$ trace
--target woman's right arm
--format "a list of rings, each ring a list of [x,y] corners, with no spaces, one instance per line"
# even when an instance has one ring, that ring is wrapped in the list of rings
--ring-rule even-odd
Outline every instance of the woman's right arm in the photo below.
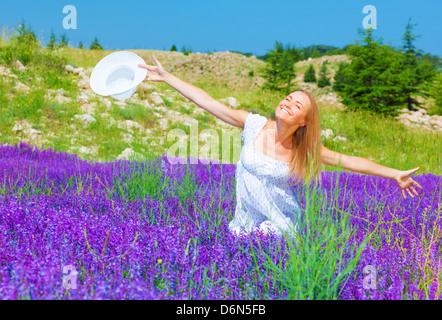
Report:
[[[244,124],[249,112],[244,110],[236,110],[229,107],[218,101],[212,97],[205,91],[184,81],[165,71],[159,61],[158,61],[154,55],[153,58],[157,66],[153,66],[139,65],[139,67],[147,68],[148,74],[147,81],[163,81],[179,92],[185,97],[200,107],[227,123],[235,127],[244,128]]]

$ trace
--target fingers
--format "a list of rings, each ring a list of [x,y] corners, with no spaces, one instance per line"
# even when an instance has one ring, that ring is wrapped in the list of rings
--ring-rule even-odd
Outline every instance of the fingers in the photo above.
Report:
[[[149,71],[153,71],[155,67],[153,66],[142,64],[138,64],[138,67],[146,69]]]
[[[411,186],[408,188],[401,189],[402,195],[405,200],[406,198],[405,190],[408,194],[409,194],[411,198],[415,198],[414,197],[415,194],[417,196],[419,196],[418,192],[416,190],[413,186]],[[414,195],[411,193],[411,191],[414,193]],[[410,188],[411,190],[410,192]]]
[[[407,193],[411,196],[409,197],[414,198],[413,194],[412,194],[408,188],[404,190],[403,188],[401,191],[404,199],[406,199],[406,196],[405,191],[407,191]],[[417,193],[416,194],[417,196]]]
[[[410,170],[408,170],[408,174],[410,175],[414,173],[420,169],[420,167],[415,168]]]
[[[154,60],[157,65],[157,66],[161,66],[161,64],[153,54],[152,56]]]
[[[422,190],[422,187],[415,181],[412,182],[416,185],[416,186]]]
[[[418,194],[416,190],[415,190],[413,186],[410,186],[410,188],[417,197],[418,195]]]
[[[411,193],[410,188],[411,188],[415,195],[418,196],[418,194],[414,188],[412,187],[408,188],[405,189],[408,194],[409,194],[411,198],[414,198],[414,195]],[[406,198],[406,196],[404,190],[402,190],[403,197]]]
[[[143,64],[138,64],[138,67],[143,68],[149,70],[150,66]],[[142,81],[145,82],[143,81],[148,81],[150,80],[148,76]]]
[[[420,168],[421,167],[416,167],[416,168],[408,170],[409,171],[405,171],[411,174],[419,170]]]

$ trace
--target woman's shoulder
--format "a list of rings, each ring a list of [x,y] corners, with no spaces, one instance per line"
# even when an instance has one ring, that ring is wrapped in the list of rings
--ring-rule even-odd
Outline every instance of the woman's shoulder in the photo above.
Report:
[[[267,121],[267,118],[259,114],[250,112],[247,117],[245,122],[244,129],[248,126],[253,126],[268,122]]]
[[[245,122],[243,131],[241,137],[242,140],[245,141],[245,138],[249,136],[254,136],[255,132],[256,131],[258,127],[262,126],[267,122],[267,118],[256,113],[254,113],[250,112],[247,117]]]

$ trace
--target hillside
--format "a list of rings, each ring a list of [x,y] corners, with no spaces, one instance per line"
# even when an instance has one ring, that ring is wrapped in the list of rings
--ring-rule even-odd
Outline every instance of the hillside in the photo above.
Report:
[[[0,66],[0,71],[6,100],[27,110],[19,116],[4,106],[0,142],[13,144],[19,141],[24,141],[40,147],[50,145],[61,151],[76,153],[85,158],[97,161],[110,161],[114,159],[123,159],[135,154],[145,157],[161,154],[175,142],[167,140],[167,133],[174,128],[179,128],[188,134],[192,120],[197,120],[200,141],[209,141],[210,131],[200,132],[205,129],[215,129],[220,137],[223,129],[237,129],[225,123],[192,103],[164,83],[144,82],[130,99],[123,102],[97,95],[89,88],[89,76],[98,61],[114,51],[95,51],[66,48],[57,50],[55,54],[66,59],[67,63],[57,75],[60,85],[42,85],[45,75],[39,70],[16,61],[13,67]],[[237,53],[225,52],[184,54],[180,52],[171,52],[151,50],[131,50],[139,55],[149,64],[154,64],[151,57],[153,53],[166,69],[178,77],[205,90],[215,98],[232,107],[260,113],[270,118],[274,117],[274,110],[283,96],[261,90],[264,80],[258,73],[265,63],[253,56],[249,57]],[[315,95],[322,114],[324,139],[332,139],[330,143],[342,140],[344,151],[346,144],[351,149],[350,137],[337,129],[329,120],[348,116],[340,115],[345,108],[330,87],[319,89],[316,84],[302,83],[304,73],[310,63],[314,64],[317,74],[324,59],[329,61],[329,72],[333,77],[339,62],[348,59],[344,54],[300,61],[296,65],[297,76],[295,81],[300,88],[308,90]],[[429,132],[442,131],[442,122],[438,119],[425,127]],[[28,110],[26,104],[38,99],[39,106],[44,110]],[[418,121],[409,123],[421,124],[425,115],[423,111]],[[236,158],[228,162],[237,162]]]

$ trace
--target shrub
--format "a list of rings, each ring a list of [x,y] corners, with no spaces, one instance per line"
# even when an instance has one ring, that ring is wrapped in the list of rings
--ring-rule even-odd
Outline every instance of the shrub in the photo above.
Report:
[[[100,45],[97,37],[96,36],[94,40],[90,46],[90,50],[103,50],[102,46]]]
[[[327,61],[324,61],[321,67],[320,73],[320,77],[318,81],[318,87],[323,87],[328,86],[330,85],[330,81],[328,77],[327,76]]]
[[[316,77],[314,68],[312,64],[310,64],[309,68],[307,70],[304,75],[304,82],[307,82],[316,83]]]
[[[442,72],[439,72],[432,87],[430,89],[430,93],[435,102],[434,109],[433,107],[430,111],[435,114],[442,115]]]

